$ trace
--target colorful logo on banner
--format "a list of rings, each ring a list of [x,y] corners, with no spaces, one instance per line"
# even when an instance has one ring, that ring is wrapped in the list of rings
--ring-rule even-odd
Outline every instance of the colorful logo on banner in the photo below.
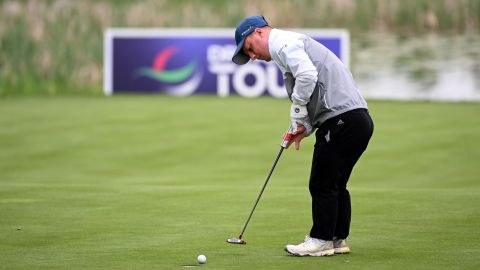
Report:
[[[135,76],[144,76],[162,83],[170,84],[166,86],[166,91],[170,94],[179,96],[190,95],[196,90],[200,83],[202,78],[202,74],[201,69],[197,69],[197,61],[194,59],[184,66],[176,69],[166,69],[167,64],[178,50],[178,47],[171,46],[160,51],[156,56],[151,67],[142,67],[135,70]]]

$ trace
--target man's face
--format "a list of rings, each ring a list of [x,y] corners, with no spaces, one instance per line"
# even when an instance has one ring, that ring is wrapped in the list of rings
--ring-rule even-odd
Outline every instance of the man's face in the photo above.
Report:
[[[267,61],[271,61],[271,57],[269,51],[268,40],[268,36],[265,30],[261,28],[258,28],[248,36],[245,40],[243,47],[243,51],[252,61],[256,59]]]

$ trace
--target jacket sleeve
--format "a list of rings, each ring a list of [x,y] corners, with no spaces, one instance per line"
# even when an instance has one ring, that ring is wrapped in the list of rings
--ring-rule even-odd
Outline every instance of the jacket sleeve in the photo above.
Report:
[[[297,41],[288,43],[283,46],[279,54],[283,61],[291,72],[295,80],[295,84],[291,98],[294,104],[305,105],[309,102],[317,81],[317,71],[310,59],[305,51],[303,42],[297,39]]]

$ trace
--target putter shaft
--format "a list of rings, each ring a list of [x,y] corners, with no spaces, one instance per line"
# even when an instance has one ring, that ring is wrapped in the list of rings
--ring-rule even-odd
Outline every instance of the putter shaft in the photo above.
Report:
[[[267,185],[270,178],[279,159],[282,153],[285,148],[282,144],[281,147],[278,153],[271,169],[261,190],[261,191],[256,200],[252,210],[251,211],[243,228],[238,238],[241,240],[242,240],[243,235],[249,222],[258,203]]]

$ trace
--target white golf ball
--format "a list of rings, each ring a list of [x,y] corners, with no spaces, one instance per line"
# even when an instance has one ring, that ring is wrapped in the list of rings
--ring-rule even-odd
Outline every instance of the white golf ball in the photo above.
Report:
[[[203,264],[206,263],[206,256],[204,255],[199,255],[197,258],[199,264]]]

